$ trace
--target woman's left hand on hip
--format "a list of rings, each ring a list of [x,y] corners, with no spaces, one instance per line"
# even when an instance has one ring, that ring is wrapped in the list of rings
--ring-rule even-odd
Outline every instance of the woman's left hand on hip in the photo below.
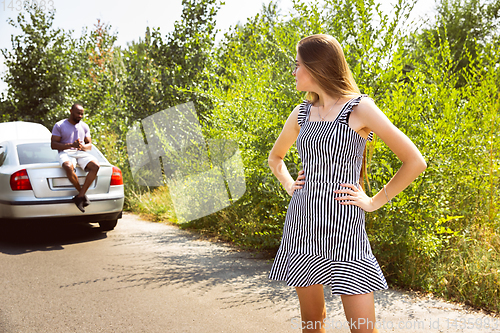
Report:
[[[349,195],[334,198],[337,200],[343,205],[355,205],[359,207],[368,212],[374,211],[375,210],[373,206],[372,198],[368,197],[359,184],[354,184],[342,183],[341,186],[346,187],[345,189],[335,190],[334,193],[344,193]]]

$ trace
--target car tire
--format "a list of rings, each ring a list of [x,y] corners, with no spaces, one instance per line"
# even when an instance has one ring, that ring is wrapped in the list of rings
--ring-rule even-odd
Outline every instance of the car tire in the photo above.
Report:
[[[116,227],[118,220],[107,220],[105,221],[101,221],[100,220],[99,225],[101,229],[101,230],[106,231],[110,231],[114,229]]]

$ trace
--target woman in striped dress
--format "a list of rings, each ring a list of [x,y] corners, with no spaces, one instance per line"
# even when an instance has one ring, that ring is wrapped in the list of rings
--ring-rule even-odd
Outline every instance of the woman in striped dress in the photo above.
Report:
[[[396,128],[368,96],[361,95],[351,73],[339,43],[330,35],[312,35],[301,40],[297,46],[296,64],[293,72],[297,90],[307,92],[306,101],[297,106],[291,113],[268,158],[270,168],[291,196],[285,222],[282,240],[269,275],[269,279],[286,281],[288,285],[295,287],[300,303],[303,332],[325,332],[326,312],[323,285],[331,286],[333,295],[341,295],[346,318],[350,325],[351,332],[376,332],[373,291],[387,289],[387,284],[375,257],[372,253],[365,229],[365,211],[370,212],[381,207],[402,191],[426,169],[426,163],[419,151],[406,135]],[[372,140],[373,132],[382,139],[403,163],[400,169],[390,181],[373,197],[367,197],[361,186],[361,172],[364,161],[363,155],[366,142]],[[291,177],[283,161],[284,156],[295,141],[303,167],[296,181]]]

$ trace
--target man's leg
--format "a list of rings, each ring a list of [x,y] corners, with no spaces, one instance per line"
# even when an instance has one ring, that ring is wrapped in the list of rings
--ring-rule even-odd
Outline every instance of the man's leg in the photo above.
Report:
[[[91,160],[93,161],[88,162],[84,170],[88,172],[85,181],[79,192],[78,196],[80,197],[84,197],[88,189],[96,177],[100,166],[96,160]]]
[[[62,168],[65,170],[67,177],[71,183],[75,188],[79,193],[81,191],[81,187],[78,181],[78,178],[75,172],[73,164],[69,161],[67,161],[62,164]]]
[[[75,171],[73,163],[67,158],[63,157],[64,161],[61,165],[62,165],[62,167],[66,172],[67,177],[69,180],[73,185],[78,192],[82,191],[81,190],[81,187],[79,183],[78,178]],[[83,199],[85,198],[78,198],[76,195],[72,200],[81,212],[85,212],[85,210],[83,204],[85,200]]]

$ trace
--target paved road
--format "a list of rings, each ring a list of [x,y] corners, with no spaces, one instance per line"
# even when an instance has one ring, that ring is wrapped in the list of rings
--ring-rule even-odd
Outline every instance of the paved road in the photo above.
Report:
[[[298,303],[293,288],[266,279],[271,263],[267,260],[259,259],[246,252],[239,252],[226,245],[201,240],[196,235],[169,225],[147,222],[127,213],[114,230],[105,234],[91,224],[71,226],[35,226],[27,230],[2,230],[0,234],[0,332],[11,333],[52,332],[149,332],[195,332],[199,333],[238,332],[300,332]],[[500,322],[483,314],[467,311],[459,306],[432,299],[420,299],[407,293],[389,290],[376,293],[377,316],[383,332],[500,332]],[[329,332],[348,332],[339,297],[327,296]],[[487,321],[499,326],[495,329],[483,329]],[[468,327],[454,320],[474,320]]]

